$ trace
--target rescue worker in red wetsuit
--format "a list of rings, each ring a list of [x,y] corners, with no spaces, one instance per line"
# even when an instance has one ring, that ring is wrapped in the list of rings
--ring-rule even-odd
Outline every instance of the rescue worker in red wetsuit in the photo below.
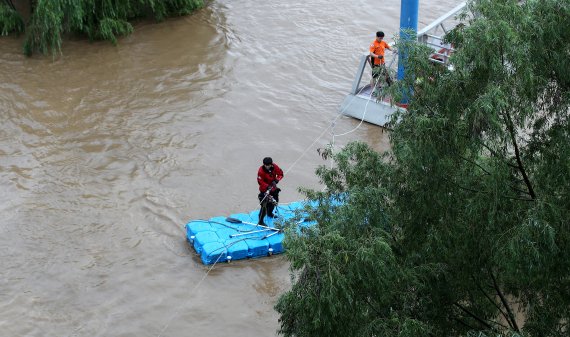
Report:
[[[266,215],[272,218],[275,217],[273,211],[279,200],[279,192],[282,190],[275,185],[283,178],[283,172],[279,166],[273,162],[272,158],[266,156],[263,160],[263,165],[259,167],[258,171],[257,180],[260,192],[258,196],[261,206],[258,224],[264,225],[264,219]]]

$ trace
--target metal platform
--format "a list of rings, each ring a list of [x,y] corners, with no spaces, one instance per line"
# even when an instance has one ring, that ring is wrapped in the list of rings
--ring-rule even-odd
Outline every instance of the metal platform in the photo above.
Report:
[[[385,95],[381,89],[375,89],[379,93],[375,96],[370,83],[362,85],[361,83],[365,72],[371,73],[369,57],[368,53],[361,56],[360,61],[351,90],[341,104],[339,110],[343,114],[370,123],[384,127],[391,120],[391,115],[399,109],[405,109],[405,106],[394,104],[389,96]],[[459,22],[454,19],[455,15],[466,8],[466,2],[460,4],[418,32],[417,37],[418,42],[426,45],[433,49],[433,53],[430,56],[430,61],[448,66],[449,57],[455,52],[452,46],[443,42],[443,36],[451,29],[457,26]],[[389,74],[395,74],[397,70],[390,66],[395,63],[393,61],[387,66]]]

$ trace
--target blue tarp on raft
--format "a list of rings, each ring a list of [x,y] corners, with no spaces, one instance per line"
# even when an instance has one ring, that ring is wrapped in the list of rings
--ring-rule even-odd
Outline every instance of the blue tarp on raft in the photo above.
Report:
[[[260,257],[282,253],[284,249],[282,244],[284,237],[283,232],[257,226],[259,209],[249,213],[231,214],[229,218],[240,219],[242,223],[228,222],[226,217],[215,217],[208,220],[193,220],[185,225],[187,239],[201,257],[202,262],[206,265],[226,261]],[[279,205],[274,212],[279,216],[274,219],[266,217],[264,221],[267,227],[275,228],[291,219],[306,206],[306,202],[295,202],[285,205]],[[304,221],[299,222],[300,227],[311,227],[315,222]]]

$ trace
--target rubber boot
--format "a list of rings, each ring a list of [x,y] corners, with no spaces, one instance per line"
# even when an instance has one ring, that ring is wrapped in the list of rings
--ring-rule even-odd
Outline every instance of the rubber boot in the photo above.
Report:
[[[265,201],[263,201],[260,209],[258,223],[260,225],[265,225],[264,220],[264,219],[267,214],[268,209],[267,208],[267,202]]]

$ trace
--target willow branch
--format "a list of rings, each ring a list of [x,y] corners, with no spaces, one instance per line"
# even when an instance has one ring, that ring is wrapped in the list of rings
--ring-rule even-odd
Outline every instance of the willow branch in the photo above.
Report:
[[[369,296],[366,296],[364,297],[365,301],[368,305],[378,316],[379,317],[383,317],[382,313],[370,302],[370,300]]]
[[[521,157],[519,148],[515,138],[515,134],[514,127],[512,120],[509,113],[505,112],[506,117],[507,121],[507,126],[514,149],[515,153],[515,157],[518,165],[518,168],[522,175],[530,195],[532,199],[536,199],[536,196],[529,178],[523,165]]]
[[[459,154],[456,154],[459,158],[477,167],[487,175],[491,175],[492,174],[488,171],[481,165],[474,161]],[[519,189],[513,186],[512,189],[515,191],[526,194],[530,195],[530,194],[527,189],[527,191]],[[510,164],[506,164],[512,167],[517,168],[519,168],[517,166]],[[521,200],[525,200],[527,199],[523,199]]]
[[[12,1],[10,0],[5,0],[4,2],[11,8],[14,10],[16,10],[14,5]]]
[[[474,278],[475,283],[480,291],[489,301],[490,302],[502,313],[500,314],[506,315],[506,314],[503,310],[496,302],[496,301],[489,296],[486,291],[485,292],[479,283],[480,282],[476,282]]]
[[[489,192],[480,190],[477,190],[470,188],[462,186],[454,182],[451,182],[451,183],[460,189],[468,191],[475,193],[486,194],[490,194]],[[501,195],[499,197],[507,199],[514,200],[523,201],[534,202],[534,200],[532,199],[527,199],[515,197],[513,197]]]
[[[464,312],[489,329],[494,330],[493,326],[492,326],[483,319],[474,314],[467,309],[460,305],[459,303],[455,302],[454,305],[461,309]]]
[[[491,154],[492,155],[495,157],[503,160],[507,166],[514,168],[518,168],[518,166],[514,165],[503,159],[503,157],[499,153],[488,146],[488,145],[481,141],[478,142],[478,143],[488,150]]]
[[[462,156],[458,154],[458,157],[469,163],[470,163],[478,167],[479,168],[488,175],[491,175],[490,172],[489,172],[479,164],[476,162]]]
[[[489,269],[489,273],[493,282],[493,286],[495,289],[504,307],[508,314],[507,320],[509,324],[516,332],[520,333],[520,330],[516,322],[513,314],[509,304],[497,283],[496,279],[491,271]]]
[[[496,303],[496,301],[489,296],[486,291],[484,291],[480,284],[473,278],[474,283],[475,283],[482,294],[486,297],[488,301],[492,303],[506,320],[508,321],[509,317],[508,319],[507,313]],[[503,327],[507,328],[507,326],[498,322],[494,322],[494,323]]]
[[[453,319],[462,325],[470,329],[471,330],[477,330],[476,328],[457,318],[455,318]]]
[[[514,191],[522,193],[528,195],[530,195],[528,191],[523,190],[519,189],[514,186],[511,186],[511,187]],[[531,201],[530,199],[529,201]]]

